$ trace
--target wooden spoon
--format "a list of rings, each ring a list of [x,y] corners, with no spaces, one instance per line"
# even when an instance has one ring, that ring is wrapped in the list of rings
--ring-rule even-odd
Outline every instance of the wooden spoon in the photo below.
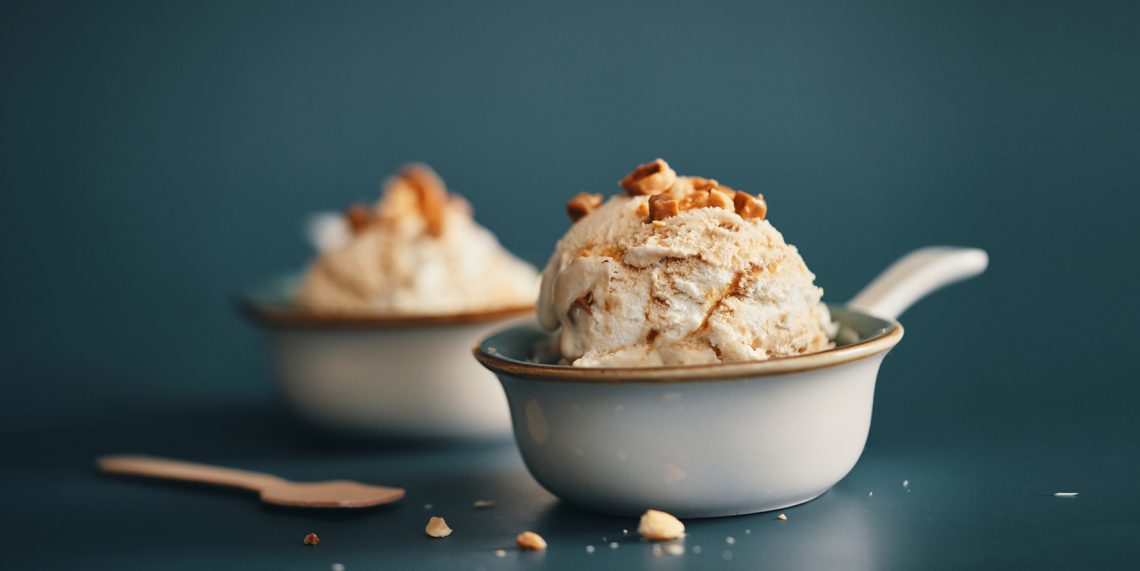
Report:
[[[294,482],[268,474],[153,457],[124,455],[99,457],[95,462],[103,472],[173,480],[187,481],[239,488],[259,492],[262,502],[285,506],[327,508],[355,508],[375,506],[394,502],[405,496],[405,489],[370,485],[342,480],[316,482]]]

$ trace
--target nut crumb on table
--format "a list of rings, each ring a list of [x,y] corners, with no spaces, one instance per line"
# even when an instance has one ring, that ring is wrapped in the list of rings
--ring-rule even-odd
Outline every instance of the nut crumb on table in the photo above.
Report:
[[[435,538],[440,538],[449,536],[453,531],[446,523],[442,517],[434,516],[429,519],[429,521],[425,529],[426,534]]]
[[[639,533],[645,538],[654,541],[664,541],[676,539],[684,535],[685,528],[682,522],[670,514],[657,510],[650,509],[643,514],[639,523]]]
[[[314,533],[310,533],[303,537],[303,543],[306,545],[319,545],[320,541],[319,537]]]
[[[516,536],[516,543],[520,549],[541,551],[547,549],[547,542],[538,534],[532,531],[524,531]]]

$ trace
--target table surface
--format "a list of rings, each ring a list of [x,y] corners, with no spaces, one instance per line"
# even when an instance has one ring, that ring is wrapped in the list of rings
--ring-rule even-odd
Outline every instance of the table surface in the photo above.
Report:
[[[968,414],[945,426],[962,434],[931,445],[908,444],[905,435],[873,429],[867,449],[854,470],[832,490],[810,503],[784,510],[786,522],[773,513],[689,521],[680,556],[638,539],[635,519],[592,515],[561,503],[529,477],[512,442],[474,446],[431,446],[357,441],[312,431],[275,404],[207,401],[168,406],[147,412],[144,406],[122,416],[23,433],[11,446],[27,462],[0,472],[5,489],[20,491],[6,503],[3,521],[8,567],[142,569],[330,569],[337,562],[351,569],[649,568],[653,569],[774,567],[783,569],[1128,568],[1140,561],[1137,476],[1140,466],[1134,449],[1108,439],[1020,439],[1010,448],[999,433],[986,438],[970,430]],[[276,473],[298,479],[347,478],[406,487],[409,495],[397,505],[357,511],[312,511],[264,506],[249,493],[99,475],[89,463],[97,454],[114,451],[152,452]],[[551,544],[545,553],[521,553],[512,546],[516,533],[527,529],[539,531]],[[442,515],[456,532],[446,539],[428,539],[422,531],[430,515]],[[322,539],[318,547],[303,546],[302,538],[312,531]],[[493,499],[494,507],[476,510],[473,501]],[[886,382],[893,382],[889,357],[883,372]],[[1054,497],[1057,491],[1080,492],[1077,497]]]

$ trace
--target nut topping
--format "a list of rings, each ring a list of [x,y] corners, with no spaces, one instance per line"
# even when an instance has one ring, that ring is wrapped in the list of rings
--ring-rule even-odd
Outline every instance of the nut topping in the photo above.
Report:
[[[416,191],[421,213],[426,223],[427,232],[432,236],[440,236],[443,231],[445,209],[448,198],[446,188],[443,182],[434,171],[425,165],[414,164],[406,167],[402,170],[399,176],[405,181]]]
[[[529,550],[545,550],[547,547],[547,542],[541,536],[534,532],[530,531],[525,531],[516,536],[516,543],[520,549]]]
[[[663,159],[658,158],[652,162],[644,165],[640,165],[618,183],[631,195],[655,195],[666,191],[671,188],[676,179],[676,174]]]
[[[375,221],[375,216],[373,210],[369,206],[357,203],[353,205],[345,211],[344,215],[347,223],[354,234],[358,233]]]
[[[569,201],[566,206],[568,216],[572,222],[576,222],[589,214],[598,208],[603,203],[603,196],[599,194],[580,193]]]
[[[654,221],[663,220],[679,213],[680,209],[680,205],[673,194],[668,192],[654,195],[649,198],[649,220]]]
[[[734,208],[733,200],[730,195],[718,189],[714,188],[708,191],[707,200],[709,207],[721,208],[731,210]]]
[[[701,177],[697,177],[689,177],[693,190],[698,191],[708,191],[719,187],[719,183],[714,179],[706,179]]]
[[[766,215],[767,207],[762,194],[757,194],[755,197],[743,191],[736,191],[733,197],[733,202],[736,213],[745,219],[756,219],[763,220]]]

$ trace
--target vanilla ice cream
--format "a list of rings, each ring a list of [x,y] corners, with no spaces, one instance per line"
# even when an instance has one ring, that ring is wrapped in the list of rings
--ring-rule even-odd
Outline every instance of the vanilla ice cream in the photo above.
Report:
[[[819,287],[797,251],[767,220],[763,196],[734,191],[710,179],[677,176],[663,160],[641,166],[620,182],[627,192],[602,203],[601,195],[580,194],[566,207],[575,225],[560,240],[544,271],[538,305],[539,322],[548,330],[560,329],[559,344],[563,359],[576,366],[661,366],[767,359],[824,350],[832,346],[833,327]]]
[[[539,282],[534,268],[507,252],[490,232],[473,221],[470,206],[459,196],[449,193],[435,173],[423,165],[412,165],[386,182],[383,195],[375,206],[356,205],[342,217],[322,220],[311,229],[321,253],[304,277],[296,299],[307,309],[329,312],[399,315],[443,315],[527,307],[533,304]]]

